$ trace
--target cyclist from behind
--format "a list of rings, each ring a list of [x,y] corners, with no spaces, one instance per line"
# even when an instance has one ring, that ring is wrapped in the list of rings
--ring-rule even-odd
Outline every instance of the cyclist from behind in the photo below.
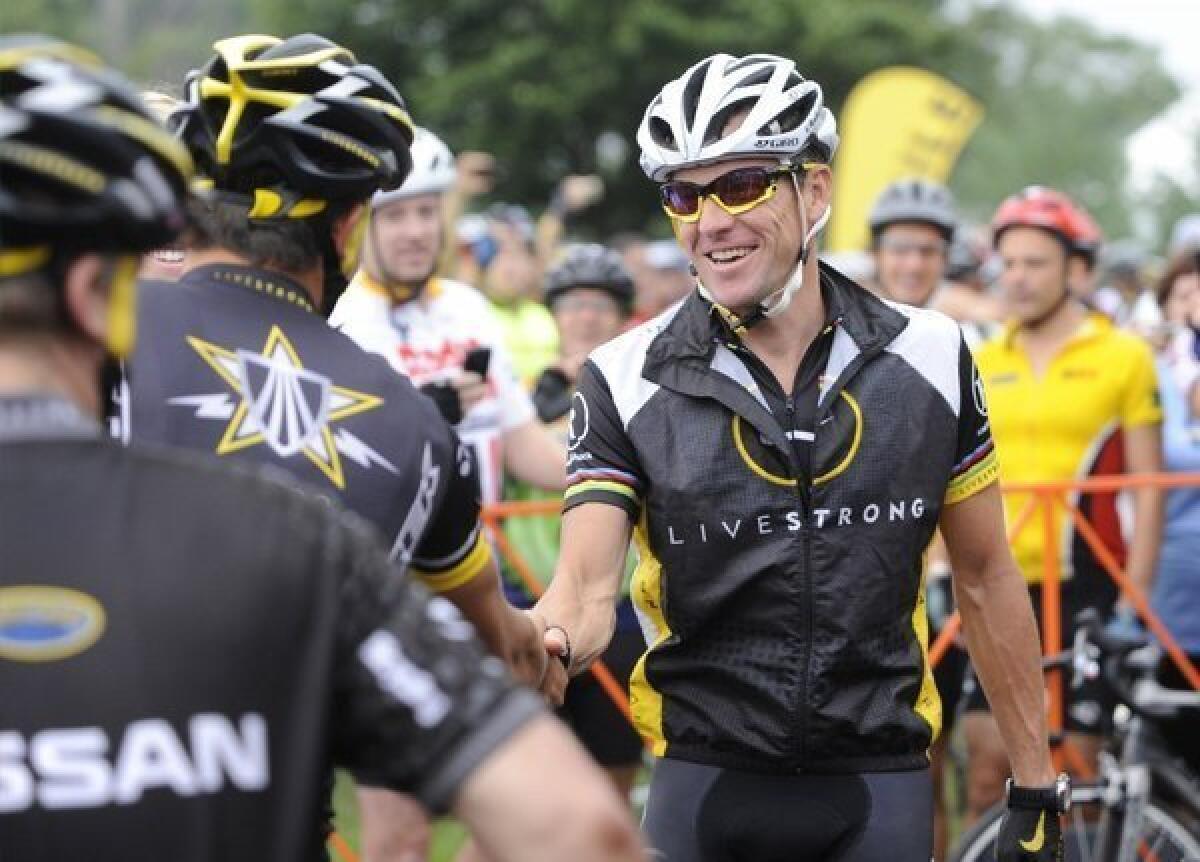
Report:
[[[635,720],[658,756],[643,825],[653,849],[670,862],[710,859],[929,860],[932,803],[927,750],[940,724],[938,699],[927,660],[920,556],[939,525],[946,540],[972,657],[995,698],[1021,793],[1011,814],[1002,859],[1018,859],[1018,841],[1037,835],[1035,859],[1050,859],[1060,846],[1033,617],[1006,543],[986,408],[969,353],[954,322],[936,313],[885,303],[818,261],[814,238],[829,217],[836,127],[819,88],[784,57],[717,55],[697,63],[653,98],[638,132],[642,168],[657,183],[679,241],[697,272],[697,288],[683,303],[594,351],[581,372],[575,406],[560,559],[549,589],[535,609],[547,622],[546,647],[579,673],[608,645],[630,531],[641,556],[631,591],[650,647],[635,669],[631,695]]]
[[[99,422],[114,365],[130,351],[135,333],[135,275],[141,254],[171,244],[185,220],[184,199],[193,167],[186,150],[157,125],[132,88],[83,50],[37,36],[0,38],[0,560],[0,857],[9,862],[56,860],[212,862],[295,862],[322,858],[321,793],[329,759],[387,786],[416,794],[434,810],[452,810],[466,820],[496,859],[642,859],[628,815],[578,746],[480,650],[463,618],[394,568],[364,522],[249,465],[235,470],[188,452],[116,444]]]
[[[544,668],[539,629],[504,600],[479,516],[479,491],[474,459],[428,401],[387,366],[326,325],[318,311],[345,282],[342,258],[349,257],[356,223],[376,189],[399,184],[407,172],[413,128],[401,96],[378,71],[322,37],[309,34],[284,40],[262,35],[220,40],[207,64],[188,77],[183,106],[171,119],[212,188],[192,205],[193,226],[180,283],[145,283],[139,318],[144,335],[132,357],[120,412],[124,438],[197,449],[225,460],[274,464],[295,480],[345,505],[375,525],[393,558],[465,611],[489,647],[536,685]]]

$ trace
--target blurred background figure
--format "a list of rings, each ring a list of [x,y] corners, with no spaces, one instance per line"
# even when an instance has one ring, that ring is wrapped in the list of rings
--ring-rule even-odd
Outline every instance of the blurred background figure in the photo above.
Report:
[[[179,241],[175,245],[154,250],[143,256],[137,277],[147,280],[176,281],[183,275],[184,251],[185,241]],[[142,92],[142,98],[150,112],[161,124],[165,124],[168,117],[180,104],[178,99],[162,90],[150,89]]]
[[[1100,255],[1101,283],[1093,295],[1092,303],[1095,308],[1110,317],[1117,325],[1126,327],[1145,337],[1152,337],[1164,321],[1154,294],[1146,286],[1145,277],[1150,257],[1140,243],[1128,238],[1107,244]]]
[[[1197,352],[1200,328],[1200,262],[1195,251],[1188,251],[1172,260],[1159,282],[1158,293],[1171,335],[1159,357],[1159,385],[1164,414],[1163,427],[1164,467],[1167,471],[1200,472],[1200,386],[1200,356]],[[1152,599],[1152,607],[1194,664],[1200,663],[1200,541],[1200,488],[1186,487],[1169,491],[1165,503],[1163,538]],[[1184,757],[1196,774],[1200,774],[1200,739],[1195,732],[1194,718],[1181,717],[1163,727],[1173,751]],[[1170,687],[1188,688],[1187,681],[1166,657],[1159,668],[1159,680]]]
[[[636,271],[634,307],[629,323],[631,325],[653,318],[686,297],[694,285],[694,278],[689,270],[686,256],[674,240],[654,240],[641,245],[640,264]]]
[[[540,488],[561,489],[565,482],[565,451],[536,422],[533,406],[514,372],[502,330],[488,300],[473,287],[436,274],[446,238],[444,202],[457,179],[452,155],[444,143],[428,130],[418,129],[412,148],[413,170],[400,188],[376,194],[362,250],[360,269],[338,302],[329,321],[367,350],[381,355],[430,397],[474,452],[479,468],[484,503],[498,501],[506,470]],[[520,253],[528,244],[529,231],[514,217],[507,233],[498,233],[508,252]],[[521,273],[527,283],[535,270]]]
[[[883,295],[895,301],[921,308],[928,307],[942,284],[948,257],[948,250],[955,234],[957,219],[953,197],[944,185],[920,178],[907,178],[889,184],[876,200],[869,214],[869,222],[877,283]]]
[[[559,355],[537,375],[533,398],[539,419],[565,448],[573,414],[575,383],[590,352],[625,330],[634,304],[634,283],[619,254],[599,244],[571,244],[564,247],[544,278],[544,300],[559,330]],[[591,673],[585,674],[571,681],[561,715],[574,729],[587,750],[607,770],[622,797],[628,799],[642,756],[642,740]],[[559,554],[559,519],[520,518],[507,521],[506,533],[544,587],[548,583]],[[601,660],[627,694],[630,672],[646,646],[628,595],[630,565],[622,584],[623,597],[617,608],[616,632]],[[508,571],[509,600],[519,607],[531,606],[535,597],[515,574]],[[545,499],[549,496],[523,483],[509,481],[505,497],[520,500]]]
[[[994,247],[1003,265],[1001,281],[1010,318],[1003,331],[976,350],[979,375],[986,390],[990,421],[999,457],[1001,482],[1053,482],[1103,475],[1153,473],[1161,469],[1160,413],[1152,354],[1145,343],[1086,306],[1077,290],[1096,258],[1095,229],[1064,193],[1035,185],[1003,200],[992,221]],[[1064,643],[1070,643],[1076,612],[1090,607],[1105,617],[1126,615],[1130,607],[1082,537],[1056,508],[1054,530],[1024,529],[1012,542],[1013,554],[1025,577],[1040,625],[1043,576],[1047,560],[1057,568],[1061,583],[1061,630]],[[1126,539],[1113,492],[1088,492],[1073,501],[1094,526],[1109,554],[1123,566],[1135,587],[1148,594],[1154,575],[1162,522],[1162,495],[1153,487],[1134,490],[1132,532]],[[982,690],[977,685],[965,698],[964,730],[968,749],[968,804],[972,820],[1001,798],[1009,766]],[[1067,693],[1065,725],[1073,745],[1093,763],[1103,734],[1110,730],[1114,702],[1104,686],[1091,680]],[[1004,501],[1008,522],[1014,524],[1028,501],[1028,494],[1007,494]]]
[[[529,386],[536,375],[557,357],[558,333],[552,317],[540,300],[542,271],[536,247],[534,223],[525,207],[508,204],[495,204],[487,212],[486,232],[476,243],[476,256],[481,278],[479,286],[489,301],[517,375],[524,385]]]
[[[1173,227],[1167,253],[1173,259],[1186,253],[1200,251],[1200,213],[1193,213],[1181,217]]]

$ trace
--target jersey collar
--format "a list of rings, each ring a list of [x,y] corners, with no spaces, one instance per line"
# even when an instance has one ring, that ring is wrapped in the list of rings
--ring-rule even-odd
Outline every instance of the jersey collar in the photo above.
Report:
[[[403,302],[397,302],[395,294],[373,277],[364,269],[360,269],[354,278],[354,282],[368,292],[385,298],[397,304],[403,304]],[[434,275],[426,284],[422,290],[415,292],[414,296],[409,300],[422,298],[435,299],[443,292],[444,288],[440,277]]]
[[[908,323],[905,316],[825,263],[820,261],[819,267],[826,328],[835,326],[844,330],[864,354],[881,348],[897,337]],[[717,341],[727,341],[732,334],[719,315],[712,313],[712,306],[694,290],[667,326],[661,346],[657,342],[651,349],[658,355],[648,358],[648,362],[687,356],[709,358]]]
[[[62,396],[39,393],[32,394],[0,396],[0,442],[63,439],[92,439],[102,436],[102,426],[96,419],[87,415],[74,404]]]
[[[198,267],[185,274],[180,281],[184,285],[205,285],[215,283],[225,284],[247,290],[303,309],[310,312],[315,310],[308,292],[298,283],[280,272],[245,266],[226,264],[211,264]]]
[[[1080,325],[1067,340],[1064,346],[1068,346],[1103,336],[1114,330],[1114,325],[1110,318],[1099,312],[1092,311],[1087,314]],[[1001,343],[1010,351],[1022,351],[1021,345],[1016,341],[1019,333],[1019,323],[1013,319],[1005,324],[1000,336]]]

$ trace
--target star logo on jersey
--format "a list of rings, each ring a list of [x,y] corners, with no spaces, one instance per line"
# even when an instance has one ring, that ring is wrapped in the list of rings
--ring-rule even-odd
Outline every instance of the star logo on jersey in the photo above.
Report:
[[[223,347],[190,335],[186,340],[212,370],[232,389],[235,397],[241,400],[234,406],[229,396],[223,393],[172,398],[171,403],[194,408],[197,419],[229,421],[216,448],[217,455],[226,455],[259,445],[267,445],[279,458],[306,457],[339,489],[346,488],[342,456],[368,468],[374,463],[394,473],[398,472],[392,464],[344,428],[334,428],[337,422],[384,405],[381,397],[335,385],[328,377],[304,367],[294,346],[278,326],[273,326],[260,353]]]

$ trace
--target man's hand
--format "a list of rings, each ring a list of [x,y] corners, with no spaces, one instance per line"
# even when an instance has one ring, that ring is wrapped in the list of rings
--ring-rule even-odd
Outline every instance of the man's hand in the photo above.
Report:
[[[539,691],[551,706],[558,707],[562,705],[569,680],[567,665],[561,660],[568,652],[561,628],[548,623],[535,609],[526,612],[536,629],[540,648],[547,661]]]
[[[996,862],[1062,862],[1064,852],[1062,831],[1059,817],[1054,810],[1010,808],[1005,814],[997,840],[996,849]]]
[[[522,683],[536,690],[540,690],[550,659],[544,647],[542,626],[531,616],[530,612],[512,608],[509,617],[509,665],[515,678]]]
[[[485,378],[475,372],[463,371],[450,382],[457,393],[463,416],[469,414],[471,410],[488,395],[488,387]]]

